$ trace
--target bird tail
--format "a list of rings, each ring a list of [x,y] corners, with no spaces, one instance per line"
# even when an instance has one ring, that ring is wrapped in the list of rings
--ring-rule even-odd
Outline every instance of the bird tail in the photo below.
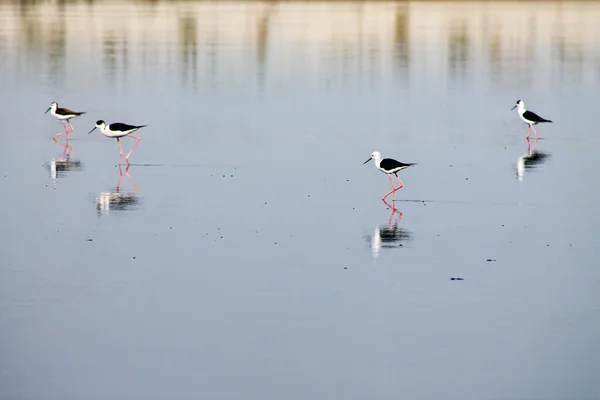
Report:
[[[85,112],[81,112],[77,113],[77,115],[82,115],[87,113]]]
[[[139,129],[141,128],[144,127],[148,126],[146,125],[142,125],[140,126],[135,127]]]
[[[544,119],[543,118],[541,122],[549,123],[553,123],[553,121]]]

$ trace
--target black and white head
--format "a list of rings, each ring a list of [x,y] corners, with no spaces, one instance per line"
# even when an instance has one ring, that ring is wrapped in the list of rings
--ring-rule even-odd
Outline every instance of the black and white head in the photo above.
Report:
[[[56,102],[52,102],[50,106],[45,112],[46,113],[52,110],[54,112],[58,108],[58,104]]]
[[[372,160],[374,160],[375,162],[379,162],[377,161],[381,160],[381,155],[378,151],[374,151],[371,155],[369,159],[364,162],[363,165]]]
[[[520,109],[518,110],[524,109],[525,105],[524,107],[524,102],[521,100],[517,100],[515,106],[510,110],[512,110],[518,107]]]
[[[105,122],[102,120],[97,120],[96,123],[95,127],[89,132],[87,133],[89,134],[94,131],[94,130],[98,128],[102,132],[104,132],[107,126]]]

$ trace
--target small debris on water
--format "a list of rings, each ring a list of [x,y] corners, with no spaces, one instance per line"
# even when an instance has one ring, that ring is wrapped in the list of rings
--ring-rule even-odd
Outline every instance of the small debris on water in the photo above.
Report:
[[[459,280],[461,281],[465,279],[463,278],[457,277],[453,277],[449,279],[452,280]]]
[[[88,242],[92,242],[94,240],[90,238],[87,239]]]
[[[497,260],[495,259],[486,259],[487,262],[494,262]]]

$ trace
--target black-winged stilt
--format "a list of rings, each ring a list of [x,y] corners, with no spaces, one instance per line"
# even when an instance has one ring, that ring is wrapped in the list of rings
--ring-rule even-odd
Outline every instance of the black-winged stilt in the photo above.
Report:
[[[126,160],[127,164],[129,164],[129,158],[134,150],[140,142],[141,138],[130,134],[148,125],[142,125],[138,126],[130,125],[122,123],[113,123],[108,125],[102,120],[97,120],[96,125],[88,134],[92,133],[97,127],[103,135],[109,138],[116,138],[117,140],[120,153],[119,163],[121,162],[123,153],[122,148],[120,142],[120,138],[127,136],[133,138],[138,140],[127,155]]]
[[[52,102],[49,108],[44,113],[48,113],[50,110],[52,115],[61,121],[65,130],[64,132],[57,133],[54,137],[55,142],[58,136],[65,134],[68,140],[68,134],[74,130],[74,129],[70,121],[70,119],[77,117],[86,113],[87,112],[76,112],[66,108],[59,108],[57,102]],[[70,126],[68,128],[66,123]]]
[[[530,138],[530,127],[534,132],[538,139],[538,134],[533,125],[540,123],[552,123],[553,121],[545,119],[541,117],[535,113],[531,111],[526,110],[523,100],[517,100],[516,105],[510,110],[512,110],[518,107],[518,113],[521,118],[528,126],[528,132],[526,138]]]
[[[403,184],[397,174],[398,172],[411,166],[416,165],[416,163],[403,163],[396,160],[390,158],[386,158],[382,159],[381,155],[378,151],[374,151],[369,159],[364,162],[363,165],[372,160],[375,162],[375,166],[380,170],[388,175],[392,188],[392,190],[385,195],[382,200],[385,200],[386,197],[395,192],[403,187]],[[395,187],[391,178],[391,174],[395,175],[400,185],[399,187]]]

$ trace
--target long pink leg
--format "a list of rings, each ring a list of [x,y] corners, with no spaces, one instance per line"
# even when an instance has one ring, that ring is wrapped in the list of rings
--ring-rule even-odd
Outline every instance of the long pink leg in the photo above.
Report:
[[[539,141],[539,140],[540,139],[536,138],[533,145],[531,149],[532,153],[534,151]]]
[[[138,193],[139,194],[141,190],[140,191],[140,187],[137,184],[133,178],[130,174],[129,171],[130,165],[128,165],[125,172],[132,183],[135,189],[136,193]]]
[[[530,135],[530,133],[531,125],[528,125],[528,132],[526,138],[527,139],[529,139]]]
[[[123,175],[120,163],[118,166],[120,175],[118,183],[116,188],[116,192],[119,193],[120,191],[120,187],[122,183]]]
[[[119,160],[119,164],[121,163],[123,154],[122,147],[120,143],[120,141],[118,137],[117,139],[120,155]]]
[[[65,144],[64,153],[63,151],[63,156],[65,156],[65,157],[70,154],[71,154],[73,150],[72,146],[69,146],[69,141],[67,140]],[[58,142],[57,143],[58,145]]]
[[[538,135],[537,132],[533,126],[530,127],[533,129],[533,130],[536,136],[536,139],[538,139]]]
[[[403,186],[403,184],[399,177],[396,175],[396,177],[400,185],[396,190],[401,189]]]
[[[60,120],[63,125],[64,131],[58,133],[54,136],[53,140],[57,143],[58,143],[57,138],[62,135],[66,134],[68,139],[68,131],[63,120]]]
[[[134,150],[140,142],[141,140],[142,139],[138,137],[130,134],[129,134],[125,136],[127,136],[131,137],[135,139],[137,139],[137,141],[132,148],[126,157],[126,161],[128,165],[129,163],[129,158]]]
[[[392,191],[391,191],[384,195],[385,196],[381,199],[385,201],[385,198],[396,191],[397,189],[394,185],[392,179],[390,175],[388,173],[388,177],[390,181],[392,187]]]
[[[391,210],[391,214],[389,219],[388,222],[388,228],[391,228],[391,225],[393,221],[394,214],[397,214],[397,223],[399,223],[402,218],[403,214],[399,211],[392,205],[391,205],[384,199],[383,201],[386,206]]]

